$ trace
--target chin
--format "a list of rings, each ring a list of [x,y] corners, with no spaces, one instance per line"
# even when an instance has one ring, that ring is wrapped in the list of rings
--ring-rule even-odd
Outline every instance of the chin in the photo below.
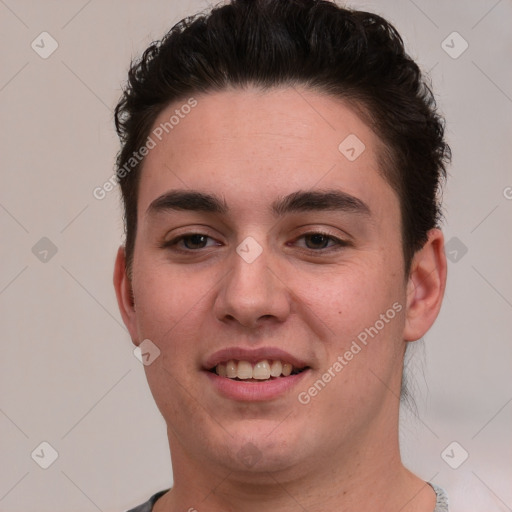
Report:
[[[303,452],[304,442],[296,429],[287,429],[284,422],[256,420],[252,422],[245,422],[237,429],[227,428],[228,432],[232,433],[233,437],[227,436],[228,446],[222,446],[218,451],[222,453],[233,471],[252,474],[286,471],[299,464],[302,458],[308,456]]]

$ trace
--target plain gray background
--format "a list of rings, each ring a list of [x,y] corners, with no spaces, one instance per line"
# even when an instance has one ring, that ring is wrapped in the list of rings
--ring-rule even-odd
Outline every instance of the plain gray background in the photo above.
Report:
[[[173,484],[164,420],[160,417],[118,311],[112,284],[113,261],[123,235],[118,190],[97,201],[91,192],[111,177],[118,145],[112,115],[130,61],[182,17],[208,7],[207,1],[77,0],[68,1],[0,0],[0,116],[2,120],[0,211],[1,241],[0,294],[2,345],[0,364],[0,510],[9,512],[120,511],[146,500],[152,494]],[[431,77],[440,107],[447,120],[447,137],[454,155],[445,196],[445,232],[450,257],[448,285],[443,309],[433,329],[416,345],[410,365],[419,417],[404,409],[401,431],[403,457],[414,472],[448,490],[452,511],[512,511],[511,380],[512,245],[511,230],[512,204],[512,67],[512,2],[508,0],[452,1],[390,0],[369,2],[352,1],[348,5],[381,14],[397,26],[411,55]],[[41,442],[48,442],[59,456],[46,470],[39,465],[50,462],[52,450]],[[50,56],[53,41],[59,46]]]

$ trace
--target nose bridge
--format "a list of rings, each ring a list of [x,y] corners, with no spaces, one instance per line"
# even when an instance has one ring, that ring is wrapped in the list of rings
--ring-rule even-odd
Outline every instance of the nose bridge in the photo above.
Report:
[[[271,251],[265,242],[260,243],[251,237],[246,237],[231,255],[231,270],[227,275],[217,298],[216,309],[216,314],[219,319],[234,319],[246,326],[254,327],[262,317],[272,317],[280,321],[284,319],[289,310],[288,299],[285,286],[275,275],[276,271],[272,269],[274,259]]]

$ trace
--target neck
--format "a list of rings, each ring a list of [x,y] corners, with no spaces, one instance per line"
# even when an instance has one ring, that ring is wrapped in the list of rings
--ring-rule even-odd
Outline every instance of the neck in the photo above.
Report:
[[[301,509],[311,512],[343,512],[397,510],[404,512],[433,512],[435,505],[435,494],[429,486],[406,469],[400,460],[397,436],[380,437],[376,443],[356,443],[360,448],[343,448],[326,457],[284,470],[242,474],[232,469],[191,459],[182,449],[181,444],[170,436],[170,441],[175,479],[172,489],[155,504],[154,512],[173,512],[181,510],[217,512],[229,510],[240,512],[255,512],[265,508],[279,512]]]

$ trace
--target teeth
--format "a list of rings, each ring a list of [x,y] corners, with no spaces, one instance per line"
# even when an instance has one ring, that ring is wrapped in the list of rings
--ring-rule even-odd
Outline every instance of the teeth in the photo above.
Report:
[[[253,371],[252,366],[249,362],[245,361],[241,361],[238,363],[237,376],[238,378],[243,380],[252,378],[253,376]]]
[[[221,363],[216,366],[215,370],[217,375],[233,379],[237,378],[241,380],[255,379],[256,380],[267,380],[273,377],[287,376],[291,375],[293,368],[292,364],[285,362],[284,363],[279,360],[275,360],[270,363],[267,359],[260,361],[253,366],[249,361],[240,361],[230,360],[226,363]]]
[[[228,378],[236,378],[237,376],[237,365],[235,361],[231,360],[226,364],[226,374]]]
[[[270,368],[270,373],[272,377],[278,377],[281,375],[282,369],[282,365],[281,361],[277,360],[275,362],[274,360]]]
[[[291,364],[289,363],[284,363],[282,369],[282,373],[284,376],[288,376],[291,374],[292,370],[293,369]]]
[[[217,374],[222,377],[227,377],[227,374],[226,365],[218,365],[216,369]]]
[[[256,364],[252,370],[252,377],[255,379],[260,380],[264,380],[269,379],[271,375],[270,370],[270,366],[268,362],[269,361],[264,360]]]

